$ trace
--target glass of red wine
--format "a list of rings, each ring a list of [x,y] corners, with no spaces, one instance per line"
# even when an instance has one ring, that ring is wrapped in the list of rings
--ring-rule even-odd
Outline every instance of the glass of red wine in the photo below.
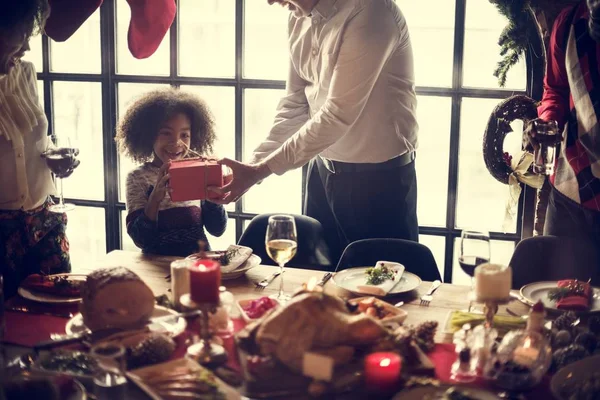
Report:
[[[465,273],[471,277],[471,285],[473,290],[475,268],[479,265],[490,262],[490,240],[488,232],[473,230],[463,230],[461,234],[460,245],[460,251],[458,261],[461,268]],[[471,302],[469,305],[469,312],[471,309]]]
[[[67,136],[64,137],[53,135],[52,140],[48,142],[47,150],[43,153],[48,167],[60,182],[60,192],[59,203],[49,207],[50,212],[62,213],[73,210],[75,206],[69,203],[64,203],[63,186],[63,179],[67,177],[72,173],[73,169],[76,165],[76,157],[80,151],[75,146],[74,139]]]

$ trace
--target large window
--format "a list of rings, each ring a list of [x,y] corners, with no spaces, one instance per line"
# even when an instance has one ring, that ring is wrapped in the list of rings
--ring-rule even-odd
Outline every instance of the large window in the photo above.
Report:
[[[127,42],[130,11],[125,1],[107,2],[65,43],[54,43],[46,37],[33,38],[28,56],[38,70],[40,96],[51,123],[50,129],[58,135],[64,131],[76,132],[81,153],[82,165],[65,183],[65,196],[79,207],[69,214],[69,233],[73,263],[89,262],[105,252],[120,248],[136,250],[125,230],[124,179],[135,164],[118,154],[113,138],[118,119],[137,96],[151,89],[170,85],[196,93],[208,103],[215,117],[217,129],[216,154],[247,161],[254,147],[268,134],[278,100],[283,92],[288,61],[286,35],[288,12],[279,6],[269,6],[266,1],[246,0],[179,0],[177,19],[154,55],[146,60],[137,60],[128,53]],[[482,156],[482,135],[490,112],[501,99],[516,93],[526,93],[527,86],[525,66],[522,62],[510,72],[506,89],[500,89],[491,73],[498,58],[497,39],[506,22],[489,2],[482,0],[434,0],[427,2],[396,0],[408,20],[415,57],[420,131],[417,163],[421,241],[433,251],[445,281],[467,282],[466,277],[455,265],[457,240],[463,227],[476,227],[491,231],[493,261],[507,262],[521,233],[517,222],[508,233],[501,232],[507,188],[493,179],[485,168]],[[274,176],[252,189],[237,203],[228,206],[230,219],[227,232],[220,238],[210,238],[213,247],[220,248],[234,242],[254,214],[266,212],[302,213],[303,173],[300,168],[281,177]],[[508,143],[518,147],[518,133]]]

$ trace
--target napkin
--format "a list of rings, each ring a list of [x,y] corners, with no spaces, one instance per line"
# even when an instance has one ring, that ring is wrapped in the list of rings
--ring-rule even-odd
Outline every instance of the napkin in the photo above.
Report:
[[[253,252],[251,248],[243,246],[235,245],[230,245],[226,251],[231,252],[232,256],[230,258],[228,264],[222,265],[221,269],[222,273],[228,273],[232,272],[246,262]]]
[[[361,293],[376,296],[384,296],[388,294],[397,284],[401,279],[405,269],[403,265],[398,263],[386,261],[378,261],[375,266],[385,266],[395,271],[394,279],[387,279],[380,284],[376,285],[372,285],[366,284],[367,277],[365,274],[365,285],[357,285],[357,291]]]
[[[575,294],[564,297],[556,301],[556,308],[563,310],[586,311],[590,308],[590,302],[592,294],[592,290],[589,283],[573,280],[562,280],[557,283],[557,288],[565,288],[571,285],[580,285],[583,290],[581,294]]]

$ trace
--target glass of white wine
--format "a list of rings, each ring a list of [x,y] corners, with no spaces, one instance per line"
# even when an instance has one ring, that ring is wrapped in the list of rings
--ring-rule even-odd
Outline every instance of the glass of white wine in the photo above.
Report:
[[[283,273],[285,264],[291,260],[295,255],[297,251],[297,232],[294,217],[286,215],[274,215],[269,217],[265,240],[267,253],[271,259],[279,265],[280,269],[280,286],[279,293],[276,298],[281,304],[287,301],[291,298],[283,293]]]

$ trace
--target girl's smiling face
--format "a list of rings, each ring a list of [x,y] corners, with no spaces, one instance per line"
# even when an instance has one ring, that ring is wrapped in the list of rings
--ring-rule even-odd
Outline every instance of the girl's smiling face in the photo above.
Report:
[[[187,115],[182,113],[178,113],[164,123],[160,128],[153,148],[155,156],[154,162],[160,161],[161,165],[170,161],[181,159],[186,155],[190,145],[191,135],[191,122]]]

